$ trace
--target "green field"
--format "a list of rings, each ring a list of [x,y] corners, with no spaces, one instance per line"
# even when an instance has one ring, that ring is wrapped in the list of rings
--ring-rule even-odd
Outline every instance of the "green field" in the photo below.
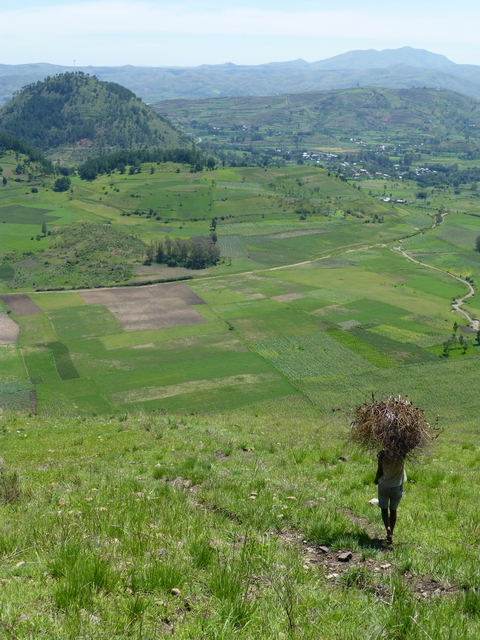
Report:
[[[281,638],[292,640],[462,640],[480,637],[479,517],[475,496],[480,458],[478,442],[480,335],[475,322],[480,316],[480,270],[478,197],[470,186],[428,188],[420,198],[418,182],[381,175],[348,180],[336,171],[306,165],[227,167],[195,172],[189,165],[146,163],[132,173],[115,171],[86,183],[74,175],[69,192],[55,193],[52,177],[17,174],[15,154],[7,153],[0,160],[8,184],[0,184],[0,504],[2,531],[0,538],[0,636],[8,638],[80,638],[250,640]],[[373,506],[375,459],[351,446],[347,439],[352,407],[391,394],[406,396],[443,430],[427,456],[407,466],[408,481],[392,546],[386,546],[378,509]],[[146,247],[159,239],[208,237],[214,226],[222,258],[218,264],[198,271],[145,263]],[[452,303],[469,293],[469,283],[476,293],[463,304],[471,319],[452,311]],[[352,552],[348,563],[337,559],[341,551]],[[355,146],[348,138],[340,148],[339,153]],[[419,151],[415,167],[425,164]]]
[[[172,164],[144,164],[140,173],[103,175],[89,183],[73,178],[71,191],[56,194],[46,179],[29,192],[26,177],[14,182],[15,157],[7,155],[1,161],[9,180],[0,195],[0,290],[4,294],[25,292],[35,306],[13,306],[10,315],[22,328],[16,345],[3,345],[9,365],[0,371],[0,384],[29,383],[40,415],[147,411],[224,411],[285,396],[307,397],[320,411],[327,412],[331,403],[342,404],[333,391],[350,384],[366,393],[378,389],[404,393],[416,377],[406,373],[414,365],[419,382],[427,369],[429,385],[434,386],[449,362],[468,366],[480,356],[476,336],[459,333],[447,358],[443,353],[443,344],[451,337],[453,322],[466,322],[451,313],[451,301],[467,293],[466,284],[451,275],[480,279],[480,254],[473,250],[480,219],[472,214],[471,201],[439,190],[429,195],[429,206],[383,202],[330,172],[309,166],[274,167],[232,167],[192,173],[185,166]],[[174,303],[163,303],[161,287],[151,300],[147,288],[131,287],[116,301],[107,290],[104,297],[88,300],[82,289],[155,279],[155,269],[142,264],[146,245],[160,237],[208,236],[213,218],[223,261],[187,281]],[[377,188],[406,198],[413,196],[415,185],[368,181],[373,195]],[[431,227],[436,210],[441,206],[450,213],[435,227],[421,234],[419,228]],[[398,239],[407,236],[401,246],[426,267],[409,261],[396,250]],[[475,317],[479,313],[477,297],[468,300],[465,308]],[[458,341],[460,334],[465,336],[465,352]],[[142,265],[142,275],[135,276],[135,265]],[[168,277],[168,267],[162,267],[162,278]],[[187,302],[194,291],[200,298]],[[42,289],[66,289],[65,291],[42,291]]]

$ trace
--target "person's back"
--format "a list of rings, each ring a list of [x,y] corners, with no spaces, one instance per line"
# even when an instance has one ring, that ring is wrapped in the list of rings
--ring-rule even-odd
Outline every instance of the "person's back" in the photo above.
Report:
[[[378,467],[375,482],[378,486],[378,505],[382,511],[382,518],[386,528],[387,534],[387,542],[393,543],[393,533],[397,517],[397,509],[403,494],[403,485],[407,478],[404,467],[404,457],[397,455],[388,455],[382,450],[378,455]]]
[[[407,479],[404,466],[404,458],[400,456],[388,456],[384,454],[378,457],[381,462],[383,473],[379,480],[379,484],[385,487],[398,487],[405,483]]]

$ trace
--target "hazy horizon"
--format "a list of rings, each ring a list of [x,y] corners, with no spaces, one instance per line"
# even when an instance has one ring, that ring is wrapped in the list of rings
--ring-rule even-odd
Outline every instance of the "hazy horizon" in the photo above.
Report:
[[[315,0],[300,0],[293,5],[285,0],[235,0],[227,7],[218,0],[205,0],[201,3],[186,0],[178,4],[156,0],[129,3],[123,0],[115,3],[111,0],[24,0],[21,7],[13,0],[3,0],[0,10],[0,64],[50,63],[65,66],[101,66],[193,66],[229,63],[253,65],[302,59],[308,62],[323,60],[352,50],[393,49],[408,46],[444,55],[455,63],[480,65],[480,50],[476,26],[480,17],[480,7],[467,5],[466,0],[460,0],[454,5],[443,0],[415,3],[411,0],[386,6],[378,0],[365,0],[361,7],[352,0],[346,0],[339,9]]]

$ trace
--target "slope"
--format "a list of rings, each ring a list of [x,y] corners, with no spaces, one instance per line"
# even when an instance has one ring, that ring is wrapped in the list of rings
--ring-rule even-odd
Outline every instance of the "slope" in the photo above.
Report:
[[[168,147],[185,145],[187,140],[160,117],[156,115],[129,90],[115,83],[101,82],[94,77],[79,72],[60,75],[26,87],[0,110],[0,128],[56,159],[79,161],[114,150],[143,148],[147,146]]]
[[[434,89],[387,89],[368,87],[362,88],[257,97],[236,97],[188,100],[162,101],[151,106],[153,110],[169,119],[175,124],[203,137],[213,132],[217,141],[227,140],[231,143],[232,132],[240,131],[246,140],[276,141],[276,145],[291,141],[302,135],[305,144],[314,145],[315,139],[322,135],[345,136],[359,136],[369,131],[382,131],[391,136],[419,135],[432,137],[455,136],[474,138],[480,122],[480,102],[450,91]]]

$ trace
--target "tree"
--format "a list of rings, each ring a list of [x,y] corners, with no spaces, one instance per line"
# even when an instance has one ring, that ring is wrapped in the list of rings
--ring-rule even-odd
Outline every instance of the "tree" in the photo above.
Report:
[[[450,356],[449,355],[449,353],[452,347],[452,343],[450,339],[443,342],[443,355],[446,357]]]
[[[43,236],[46,236],[47,234],[47,226],[46,222],[43,222],[42,224],[41,231]]]
[[[155,260],[156,254],[156,248],[153,242],[147,246],[145,264],[150,265]]]
[[[55,182],[54,187],[54,191],[59,192],[64,192],[68,190],[70,188],[71,182],[70,178],[67,176],[61,176],[63,177],[57,179]]]
[[[4,175],[2,179],[3,186],[6,186],[8,181],[6,177]]]
[[[480,252],[480,236],[479,234],[476,238],[475,244],[475,248],[477,252]],[[5,181],[5,177],[3,180]],[[5,185],[5,182],[4,183]]]

